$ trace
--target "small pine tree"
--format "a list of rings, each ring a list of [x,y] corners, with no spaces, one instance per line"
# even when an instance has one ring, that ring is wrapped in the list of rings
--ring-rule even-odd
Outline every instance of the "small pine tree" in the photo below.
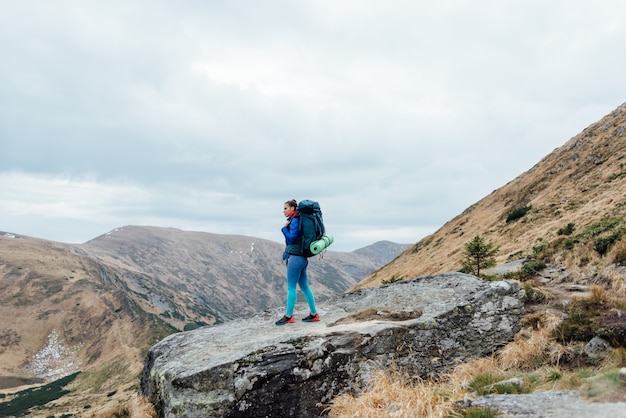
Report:
[[[463,271],[479,276],[481,269],[489,268],[496,264],[495,255],[499,252],[499,247],[494,247],[494,243],[485,243],[482,237],[477,235],[469,242],[464,245],[465,248],[464,257],[462,261],[463,267]]]

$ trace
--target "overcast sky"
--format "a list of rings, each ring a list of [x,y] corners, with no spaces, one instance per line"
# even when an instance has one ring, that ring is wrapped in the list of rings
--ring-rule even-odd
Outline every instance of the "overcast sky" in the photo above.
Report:
[[[67,243],[82,243],[124,225],[149,225],[225,234],[240,234],[282,242],[282,203],[290,198],[319,200],[328,230],[336,239],[331,249],[348,252],[382,240],[411,244],[432,233],[463,210],[532,167],[546,155],[626,101],[626,1],[500,0],[489,1],[355,0],[186,1],[128,0],[98,1],[0,0],[0,230]]]

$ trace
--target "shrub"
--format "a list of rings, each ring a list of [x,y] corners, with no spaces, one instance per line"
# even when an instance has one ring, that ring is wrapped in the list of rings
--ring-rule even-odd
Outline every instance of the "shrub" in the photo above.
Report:
[[[550,294],[541,288],[531,281],[523,282],[523,288],[526,294],[526,304],[540,304],[548,302],[550,299]]]
[[[518,207],[514,209],[507,215],[506,222],[508,223],[514,220],[516,220],[524,216],[532,209],[532,205],[522,207]]]
[[[401,281],[404,279],[402,276],[399,277],[395,275],[391,275],[393,276],[389,279],[384,279],[380,282],[384,285],[385,284],[391,284],[396,282]]]
[[[487,274],[481,274],[480,277],[483,281],[488,282],[493,282],[512,279],[513,277],[514,276],[510,273],[506,273],[502,275],[498,274],[489,275]],[[471,274],[471,271],[465,271],[461,270],[460,272],[468,274]]]
[[[620,239],[623,231],[619,229],[605,237],[602,237],[597,239],[594,244],[594,249],[599,255],[604,256],[615,242]]]
[[[570,238],[572,239],[567,239],[563,244],[564,248],[567,250],[572,250],[576,244],[580,242],[579,240],[575,238]]]
[[[548,243],[544,243],[537,246],[533,246],[532,249],[533,253],[533,257],[537,258],[538,257],[543,253],[545,252],[548,247]]]
[[[476,375],[472,381],[468,384],[469,388],[479,395],[484,395],[490,392],[484,392],[482,388],[488,387],[493,384],[497,382],[502,380],[502,376],[492,373],[489,372]]]
[[[602,311],[606,309],[605,295],[598,292],[594,292],[591,297],[573,300],[566,310],[567,317],[554,329],[554,336],[562,343],[567,343],[573,341],[587,342],[595,336],[599,327],[598,322],[601,317]]]
[[[550,382],[554,382],[560,380],[563,376],[563,374],[561,370],[553,368],[547,371],[545,377],[545,381]]]
[[[499,411],[488,407],[481,408],[483,407],[473,407],[463,412],[462,418],[497,418],[499,415]]]
[[[607,218],[596,222],[586,227],[584,231],[577,236],[580,238],[586,240],[597,236],[603,233],[613,229],[617,226],[622,222],[622,218]]]
[[[520,271],[520,280],[527,280],[535,275],[546,267],[546,263],[542,261],[536,261],[532,262],[524,263]]]
[[[559,229],[557,232],[558,235],[570,235],[574,232],[575,226],[575,224],[573,223],[569,223],[564,227]]]
[[[469,387],[474,390],[474,392],[480,396],[483,396],[489,394],[513,394],[528,393],[530,389],[522,384],[511,383],[513,382],[504,380],[504,376],[490,373],[484,373],[478,375],[469,383]]]

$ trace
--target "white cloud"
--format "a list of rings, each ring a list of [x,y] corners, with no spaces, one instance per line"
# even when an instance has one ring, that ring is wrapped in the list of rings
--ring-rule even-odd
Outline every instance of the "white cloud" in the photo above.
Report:
[[[87,2],[68,0],[53,3],[35,0],[4,5],[0,20],[0,53],[3,58],[0,75],[0,230],[66,242],[81,242],[125,224],[159,225],[221,233],[238,233],[280,241],[281,203],[291,197],[319,199],[336,238],[335,249],[352,250],[379,240],[414,243],[475,202],[531,167],[540,159],[623,102],[621,87],[625,57],[620,52],[626,29],[622,23],[626,6],[618,0],[502,2],[349,1],[189,2]]]

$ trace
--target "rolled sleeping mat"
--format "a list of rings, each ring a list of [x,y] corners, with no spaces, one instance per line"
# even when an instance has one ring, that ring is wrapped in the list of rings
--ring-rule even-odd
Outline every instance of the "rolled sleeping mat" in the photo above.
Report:
[[[324,235],[322,238],[325,244],[325,248],[329,247],[334,241],[334,237],[331,235]]]
[[[334,242],[334,237],[331,235],[325,235],[319,240],[313,241],[310,245],[310,249],[311,253],[316,254],[320,253]]]

